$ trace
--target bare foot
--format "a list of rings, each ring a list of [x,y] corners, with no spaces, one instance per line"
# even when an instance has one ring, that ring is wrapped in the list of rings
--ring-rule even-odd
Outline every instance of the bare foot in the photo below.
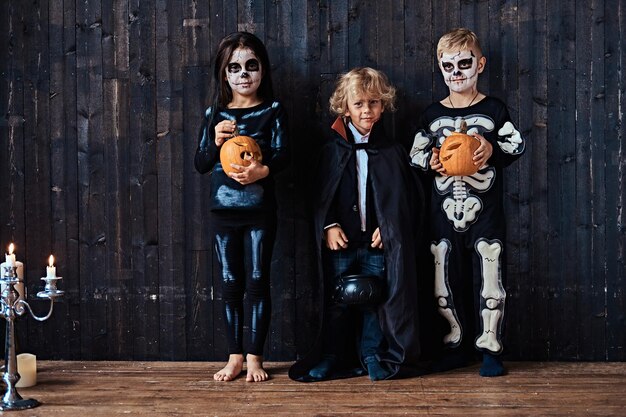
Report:
[[[242,372],[243,368],[243,354],[231,354],[228,361],[227,365],[221,370],[214,374],[214,380],[219,381],[232,381]]]
[[[269,375],[263,368],[263,357],[255,355],[249,354],[246,356],[247,366],[247,371],[246,382],[260,382],[265,381],[269,379]]]

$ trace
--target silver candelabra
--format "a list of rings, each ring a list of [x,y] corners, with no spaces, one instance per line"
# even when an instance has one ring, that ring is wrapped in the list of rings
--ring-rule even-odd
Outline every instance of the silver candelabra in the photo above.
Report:
[[[41,278],[45,283],[44,290],[37,293],[38,298],[50,300],[50,308],[48,314],[42,317],[36,316],[27,302],[19,297],[19,294],[14,287],[20,280],[17,275],[17,266],[5,266],[0,277],[0,283],[3,287],[0,297],[0,316],[6,320],[5,363],[2,379],[6,384],[6,391],[0,403],[0,410],[21,410],[36,407],[41,404],[36,399],[23,399],[16,390],[16,385],[20,378],[17,368],[17,360],[15,348],[15,337],[14,320],[28,311],[33,318],[38,321],[45,321],[51,316],[55,299],[62,296],[64,292],[56,288],[57,281],[62,277],[48,276]]]

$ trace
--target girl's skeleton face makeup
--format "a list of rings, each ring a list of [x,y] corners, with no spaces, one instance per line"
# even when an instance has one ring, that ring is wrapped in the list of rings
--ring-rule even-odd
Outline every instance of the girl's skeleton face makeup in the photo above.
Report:
[[[471,50],[463,50],[455,53],[442,53],[439,61],[440,67],[446,84],[453,92],[461,93],[470,89],[475,90],[478,81],[479,67],[479,60]]]
[[[226,73],[225,75],[229,85],[233,91],[233,95],[242,95],[246,96],[255,94],[260,85],[262,78],[262,66],[255,54],[250,48],[240,48],[234,50],[229,62],[226,67]]]

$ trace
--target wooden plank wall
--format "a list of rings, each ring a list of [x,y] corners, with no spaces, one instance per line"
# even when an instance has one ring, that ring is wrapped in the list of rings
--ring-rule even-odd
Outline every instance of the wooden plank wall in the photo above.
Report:
[[[78,1],[2,0],[0,10],[0,246],[16,243],[18,259],[25,263],[27,283],[36,312],[44,313],[45,304],[34,300],[49,253],[54,253],[66,296],[47,323],[18,319],[18,348],[51,359],[215,360],[225,358],[217,267],[207,229],[207,178],[196,173],[192,163],[199,124],[211,92],[212,54],[220,37],[237,30],[250,30],[265,41],[272,61],[276,93],[288,110],[294,162],[290,172],[280,178],[280,223],[273,267],[273,318],[266,356],[273,360],[292,360],[313,342],[317,302],[307,206],[310,149],[320,145],[320,133],[328,123],[327,101],[337,75],[355,66],[370,65],[385,71],[399,90],[399,109],[392,120],[397,137],[408,138],[407,127],[425,106],[447,94],[433,58],[437,38],[452,27],[467,26],[478,32],[489,64],[480,81],[480,90],[504,99],[528,142],[527,153],[506,172],[508,299],[507,347],[510,359],[549,360],[626,360],[626,306],[624,258],[626,254],[624,80],[626,10],[621,0],[414,1],[334,0],[305,1],[131,0]]]

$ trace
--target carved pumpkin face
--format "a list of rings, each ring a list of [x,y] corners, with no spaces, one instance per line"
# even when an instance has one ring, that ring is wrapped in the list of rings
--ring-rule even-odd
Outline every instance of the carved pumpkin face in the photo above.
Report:
[[[452,176],[465,175],[472,175],[477,172],[479,167],[475,165],[472,159],[475,151],[480,146],[480,141],[474,137],[461,132],[455,132],[446,138],[441,147],[440,151],[439,158],[448,175]]]
[[[230,166],[231,163],[246,166],[250,165],[250,160],[254,159],[259,162],[262,162],[262,154],[260,148],[255,140],[248,136],[236,136],[223,143],[220,152],[220,160],[223,169],[226,174],[237,171],[236,169]]]

